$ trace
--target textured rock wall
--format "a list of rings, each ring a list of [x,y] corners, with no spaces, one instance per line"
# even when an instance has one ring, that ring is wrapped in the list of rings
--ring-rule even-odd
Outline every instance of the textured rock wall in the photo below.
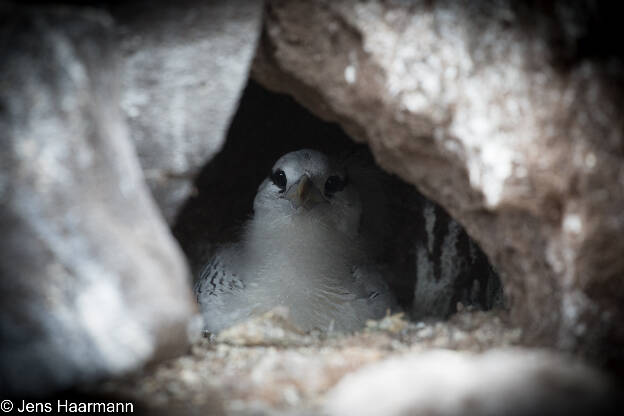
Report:
[[[204,164],[220,150],[239,99],[240,94],[246,83],[260,28],[262,13],[262,1],[224,0],[208,2],[186,0],[173,5],[169,2],[135,1],[113,7],[112,12],[117,22],[117,30],[123,62],[121,73],[123,85],[121,103],[147,182],[159,206],[170,224],[174,222],[178,209],[191,194],[193,180]]]
[[[64,9],[29,11],[7,8],[0,14],[0,134],[2,145],[0,179],[0,227],[3,233],[0,256],[0,390],[5,394],[39,394],[131,370],[151,359],[179,353],[187,346],[186,326],[194,311],[185,261],[150,196],[119,110],[119,69],[111,19],[101,12]]]
[[[620,360],[623,337],[620,326],[624,296],[624,270],[622,234],[624,230],[624,153],[620,51],[604,43],[609,40],[610,13],[588,3],[549,2],[541,6],[523,6],[510,1],[446,2],[365,2],[335,1],[294,2],[269,0],[260,48],[253,69],[253,76],[267,87],[290,94],[321,117],[339,122],[354,139],[369,143],[379,165],[418,186],[425,195],[440,203],[467,228],[501,272],[514,321],[523,325],[530,340],[602,355],[607,345],[615,347],[605,353]]]
[[[0,126],[3,149],[0,167],[0,224],[4,234],[0,254],[0,392],[23,395],[42,394],[130,371],[148,362],[182,352],[188,345],[188,331],[195,309],[186,261],[162,218],[172,221],[179,207],[192,191],[191,181],[196,172],[220,147],[247,75],[259,30],[262,9],[260,1],[219,1],[207,3],[189,0],[172,8],[167,2],[67,1],[65,6],[48,6],[35,1],[31,5],[0,3]]]

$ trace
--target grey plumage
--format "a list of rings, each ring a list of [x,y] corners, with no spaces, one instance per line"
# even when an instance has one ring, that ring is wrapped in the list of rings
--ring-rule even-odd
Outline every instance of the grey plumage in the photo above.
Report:
[[[204,267],[194,288],[207,329],[214,332],[255,314],[267,311],[277,306],[288,306],[293,321],[304,330],[333,328],[337,330],[348,331],[361,328],[368,319],[383,317],[387,310],[397,306],[384,280],[381,268],[373,263],[368,243],[364,241],[360,231],[361,203],[358,191],[350,184],[345,170],[320,152],[309,150],[299,150],[285,155],[276,162],[269,177],[260,185],[254,201],[254,216],[246,224],[239,242],[219,247],[211,261]]]

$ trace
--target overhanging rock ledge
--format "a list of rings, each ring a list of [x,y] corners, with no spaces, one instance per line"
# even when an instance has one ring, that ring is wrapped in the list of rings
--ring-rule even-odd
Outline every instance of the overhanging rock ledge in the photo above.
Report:
[[[380,165],[418,187],[426,195],[444,206],[480,244],[501,273],[514,321],[526,328],[527,340],[622,362],[621,349],[624,339],[620,325],[624,300],[624,215],[624,142],[623,138],[621,56],[600,44],[601,56],[589,54],[583,45],[602,42],[604,31],[595,34],[594,18],[610,10],[584,10],[584,6],[553,2],[552,7],[542,9],[518,5],[513,2],[364,2],[334,1],[291,2],[274,0],[267,2],[261,43],[252,70],[253,77],[268,88],[290,94],[323,119],[338,121],[354,139],[368,143]]]

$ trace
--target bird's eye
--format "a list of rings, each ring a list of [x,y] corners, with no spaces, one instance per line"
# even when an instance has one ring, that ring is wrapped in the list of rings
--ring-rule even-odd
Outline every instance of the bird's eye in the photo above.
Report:
[[[325,192],[326,196],[330,196],[335,193],[343,190],[346,185],[346,179],[344,180],[337,175],[333,175],[328,178],[325,184]]]
[[[270,178],[275,185],[281,189],[280,193],[281,192],[284,192],[286,188],[287,183],[287,179],[285,174],[283,170],[279,169],[278,169],[271,173]]]

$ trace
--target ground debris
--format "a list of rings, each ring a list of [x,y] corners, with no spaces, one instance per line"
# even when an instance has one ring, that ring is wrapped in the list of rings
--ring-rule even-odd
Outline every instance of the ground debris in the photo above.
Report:
[[[405,313],[396,313],[398,314],[389,315],[379,320],[371,320],[367,321],[366,326],[366,330],[379,330],[388,331],[392,333],[398,333],[407,328],[408,322],[405,318]]]
[[[219,343],[242,346],[273,346],[290,347],[308,345],[312,344],[317,338],[314,333],[308,334],[303,331],[299,328],[290,320],[289,313],[287,308],[278,307],[262,315],[253,317],[241,323],[235,325],[220,332],[216,337],[216,341]]]
[[[194,343],[189,354],[166,362],[122,380],[109,381],[102,386],[104,393],[116,392],[157,407],[186,405],[206,408],[211,403],[222,403],[226,413],[234,415],[263,414],[316,413],[323,404],[325,395],[346,375],[364,366],[390,357],[440,348],[466,350],[478,352],[492,348],[519,344],[521,332],[508,324],[504,311],[477,312],[463,311],[447,321],[411,322],[399,314],[387,316],[378,321],[369,321],[364,330],[349,334],[312,332],[306,334],[290,322],[287,311],[277,309],[223,331],[210,339],[203,337]]]

